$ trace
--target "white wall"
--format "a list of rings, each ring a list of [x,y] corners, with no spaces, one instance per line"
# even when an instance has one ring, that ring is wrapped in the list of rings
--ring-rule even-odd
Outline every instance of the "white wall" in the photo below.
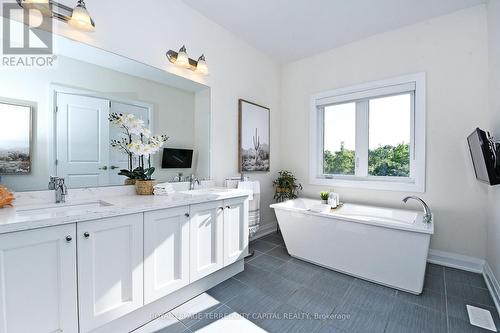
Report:
[[[425,194],[417,194],[426,200],[435,214],[435,234],[432,239],[431,248],[439,250],[448,251],[481,258],[485,258],[487,188],[476,181],[465,137],[477,126],[486,127],[488,123],[487,100],[488,96],[487,39],[486,14],[485,6],[478,6],[417,24],[381,34],[305,59],[284,66],[282,80],[281,165],[294,172],[305,186],[304,193],[309,196],[318,197],[319,191],[330,189],[326,187],[308,185],[309,151],[309,137],[308,128],[311,94],[367,82],[420,72],[427,72],[427,174]],[[344,201],[403,207],[401,199],[409,193],[341,188],[336,188]]]
[[[263,222],[271,222],[275,220],[274,213],[268,207],[272,200],[272,179],[278,172],[279,148],[279,97],[280,91],[279,66],[262,53],[249,46],[221,27],[201,15],[178,0],[160,1],[146,0],[121,4],[111,0],[86,0],[87,7],[96,22],[96,31],[91,34],[82,33],[74,30],[64,23],[57,23],[55,32],[66,36],[143,62],[209,85],[211,89],[211,166],[213,178],[221,184],[225,177],[238,174],[238,99],[243,98],[271,108],[271,173],[250,175],[253,178],[261,181],[264,193],[261,197]],[[204,52],[209,66],[210,74],[206,79],[187,70],[178,68],[168,62],[165,56],[166,51],[170,49],[178,50],[184,43],[191,57],[196,58]],[[74,7],[74,0],[63,0],[63,3]]]
[[[489,95],[491,124],[489,128],[491,129],[493,135],[500,139],[500,1],[496,0],[490,0],[487,7],[488,11],[489,52]],[[487,261],[492,269],[497,279],[500,280],[500,186],[496,186],[489,189],[489,208],[487,240]]]

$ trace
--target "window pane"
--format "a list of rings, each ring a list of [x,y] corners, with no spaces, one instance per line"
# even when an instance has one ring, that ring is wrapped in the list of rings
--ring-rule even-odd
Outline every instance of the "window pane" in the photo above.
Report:
[[[411,93],[400,95],[373,99],[369,101],[369,164],[368,169],[369,175],[376,176],[385,176],[410,177],[410,155],[409,150],[410,146],[411,124]]]
[[[324,159],[323,168],[324,174],[354,175],[355,171],[355,136],[356,125],[355,121],[356,113],[356,104],[352,102],[325,107],[324,114]]]

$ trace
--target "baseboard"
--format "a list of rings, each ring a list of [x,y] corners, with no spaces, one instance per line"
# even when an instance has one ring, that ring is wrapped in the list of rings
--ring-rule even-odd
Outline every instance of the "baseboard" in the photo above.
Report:
[[[485,262],[484,260],[477,258],[454,253],[436,250],[430,249],[427,261],[430,263],[438,264],[444,266],[482,274],[484,270]]]
[[[276,231],[277,227],[277,222],[276,220],[269,222],[268,222],[264,224],[263,223],[257,232],[254,236],[250,238],[250,241],[263,237]]]
[[[500,314],[500,285],[491,268],[488,263],[489,262],[485,262],[483,274],[484,279],[491,295],[493,299],[498,313]]]

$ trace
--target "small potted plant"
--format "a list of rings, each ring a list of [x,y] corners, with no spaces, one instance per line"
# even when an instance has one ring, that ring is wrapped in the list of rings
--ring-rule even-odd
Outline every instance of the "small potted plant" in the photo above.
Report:
[[[328,204],[329,192],[327,191],[322,191],[321,193],[320,191],[320,196],[323,204]]]
[[[144,195],[153,194],[153,187],[156,181],[151,177],[156,168],[151,166],[151,156],[158,152],[163,145],[168,139],[167,135],[152,136],[150,130],[144,126],[144,121],[131,114],[112,113],[108,119],[112,124],[121,128],[125,137],[118,139],[111,140],[111,146],[121,151],[127,155],[128,159],[128,169],[123,169],[117,174],[127,177],[125,180],[125,185],[135,185],[137,194]],[[144,166],[147,160],[147,168]],[[134,168],[136,162],[138,166]]]
[[[169,138],[163,135],[159,136],[149,136],[148,132],[140,134],[140,140],[133,140],[128,146],[129,150],[137,157],[139,166],[133,170],[133,175],[136,180],[135,183],[136,193],[140,195],[153,195],[153,188],[156,182],[152,177],[155,169],[151,164],[151,156],[157,153],[167,139]],[[147,161],[147,168],[145,165],[145,161]]]
[[[297,183],[297,178],[290,172],[285,170],[279,171],[279,177],[273,181],[273,185],[275,188],[275,192],[274,199],[279,202],[281,202],[292,199],[297,199],[299,191],[303,189],[302,185],[299,183]]]

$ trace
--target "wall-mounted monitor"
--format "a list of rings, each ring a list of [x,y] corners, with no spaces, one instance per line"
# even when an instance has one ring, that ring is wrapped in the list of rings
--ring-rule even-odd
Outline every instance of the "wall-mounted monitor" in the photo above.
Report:
[[[162,168],[191,168],[192,164],[193,150],[191,149],[163,148],[162,164]]]
[[[476,176],[479,181],[492,185],[500,184],[500,161],[497,161],[498,155],[500,151],[497,144],[491,139],[490,134],[478,128],[468,136],[468,142]]]

